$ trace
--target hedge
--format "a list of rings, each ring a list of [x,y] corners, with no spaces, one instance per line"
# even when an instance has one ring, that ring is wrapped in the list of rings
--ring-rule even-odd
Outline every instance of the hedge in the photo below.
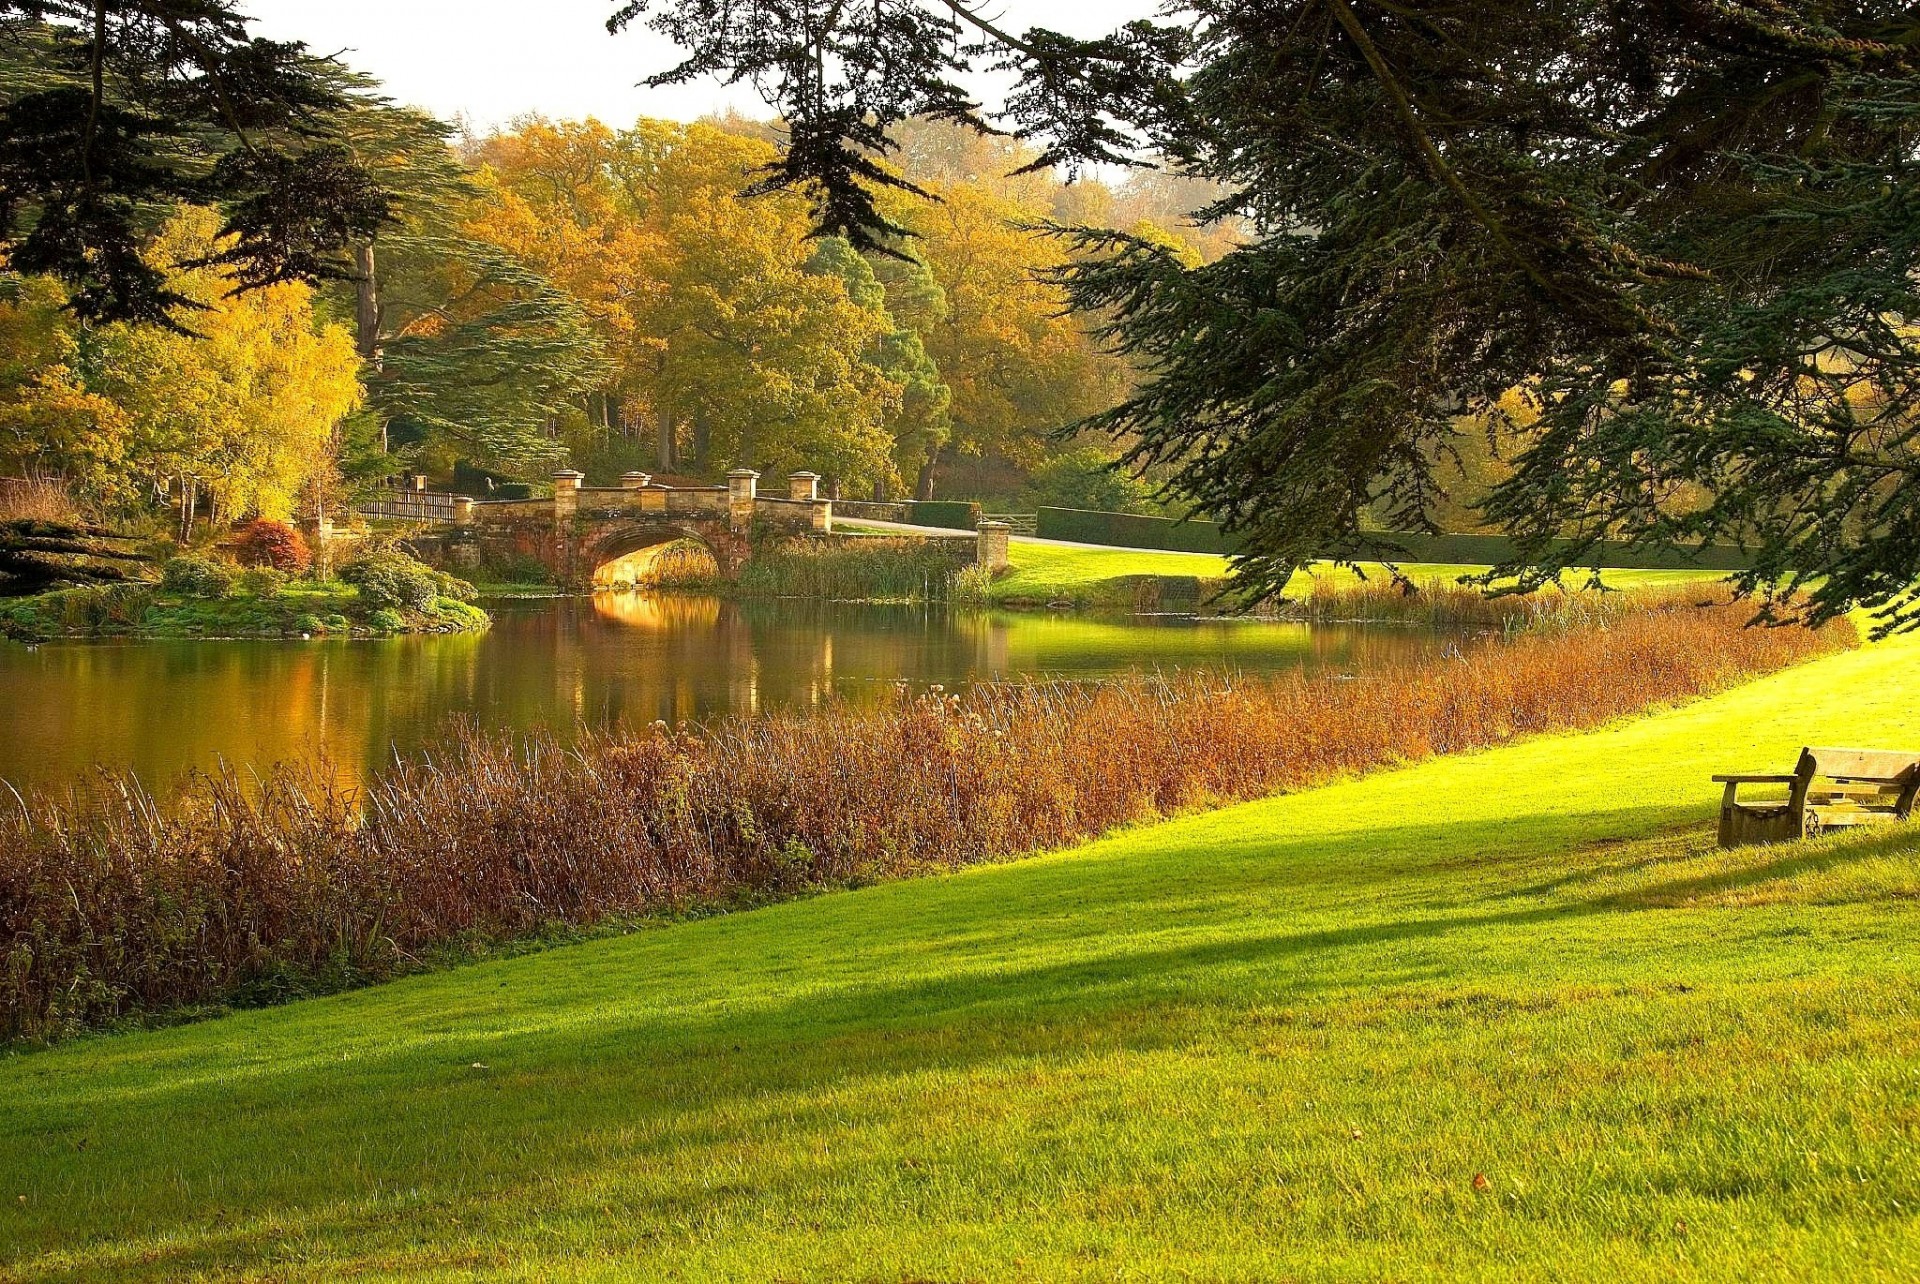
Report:
[[[1069,509],[1040,507],[1036,533],[1042,538],[1124,547],[1231,555],[1238,550],[1239,540],[1213,523]],[[1498,564],[1513,556],[1511,539],[1497,534],[1449,534],[1433,535],[1384,531],[1373,538],[1398,550],[1393,556],[1404,562],[1482,566]],[[1750,565],[1746,554],[1731,545],[1709,545],[1691,549],[1635,549],[1617,541],[1603,544],[1602,564],[1609,569],[1691,569],[1735,571]]]
[[[975,530],[981,518],[981,506],[975,501],[912,501],[907,504],[908,520],[911,524],[969,531]]]

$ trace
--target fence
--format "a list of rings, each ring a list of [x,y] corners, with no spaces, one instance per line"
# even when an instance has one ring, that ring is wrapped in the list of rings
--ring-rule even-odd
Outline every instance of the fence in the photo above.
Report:
[[[394,490],[382,497],[362,502],[356,506],[356,511],[368,518],[414,522],[438,522],[451,524],[455,519],[456,496],[452,494],[409,490]]]

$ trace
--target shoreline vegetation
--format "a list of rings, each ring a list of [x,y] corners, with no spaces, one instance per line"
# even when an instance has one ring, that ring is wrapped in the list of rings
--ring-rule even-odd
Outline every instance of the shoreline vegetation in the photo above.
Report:
[[[364,638],[420,633],[478,632],[490,626],[490,616],[471,604],[475,591],[470,583],[420,563],[390,541],[368,541],[330,577],[317,573],[303,538],[286,524],[259,520],[245,525],[224,548],[176,551],[158,566],[154,556],[127,557],[107,568],[95,557],[66,554],[50,559],[41,547],[24,557],[17,540],[0,554],[1,581],[19,589],[24,571],[41,591],[0,598],[0,636],[24,642],[93,638],[227,639],[351,637]]]
[[[242,590],[216,600],[169,594],[157,585],[137,584],[68,587],[18,599],[0,599],[0,636],[31,643],[62,639],[184,639],[219,640],[389,637],[410,634],[441,634],[484,631],[492,622],[484,610],[454,597],[438,595],[426,603],[372,606],[354,586],[326,582],[303,584],[264,595]]]
[[[62,793],[32,792],[0,817],[0,938],[13,942],[0,975],[0,1037],[43,1039],[196,1005],[257,1002],[358,985],[420,969],[437,952],[657,914],[690,913],[990,862],[1069,845],[1126,825],[1302,789],[1393,765],[1606,722],[1657,705],[1689,700],[1853,643],[1845,623],[1817,632],[1752,629],[1739,605],[1700,606],[1684,593],[1606,596],[1607,617],[1569,615],[1465,653],[1383,667],[1357,680],[1293,673],[1251,680],[1201,672],[1083,684],[1021,683],[901,696],[887,705],[585,735],[578,743],[457,731],[435,755],[398,763],[355,792],[340,791],[309,763],[245,783],[236,775],[190,777],[173,796],[156,800],[133,778],[103,774]]]
[[[1286,601],[1248,606],[1231,585],[1229,559],[1212,554],[1061,546],[1021,539],[1010,541],[1011,566],[998,576],[985,573],[952,543],[874,534],[842,542],[794,540],[772,542],[758,549],[735,582],[722,580],[710,556],[694,544],[673,545],[641,583],[620,586],[654,591],[711,593],[742,599],[798,598],[855,603],[944,603],[950,606],[1024,610],[1071,610],[1212,615],[1248,614],[1254,618],[1316,623],[1405,622],[1440,627],[1508,628],[1529,618],[1564,611],[1569,603],[1600,598],[1583,584],[1526,595],[1490,596],[1460,579],[1487,570],[1484,566],[1403,563],[1400,582],[1382,565],[1367,565],[1361,572],[1324,562],[1296,573]],[[1716,572],[1615,570],[1603,573],[1607,588],[1627,590],[1693,585],[1718,594]],[[481,586],[485,596],[510,595],[491,585]]]

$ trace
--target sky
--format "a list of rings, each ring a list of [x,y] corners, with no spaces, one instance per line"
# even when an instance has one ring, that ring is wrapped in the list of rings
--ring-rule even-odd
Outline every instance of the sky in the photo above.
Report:
[[[650,32],[631,30],[615,38],[602,25],[618,0],[250,0],[241,7],[255,19],[255,33],[278,39],[303,41],[320,54],[340,54],[346,63],[385,82],[389,96],[449,120],[464,118],[480,131],[533,112],[556,118],[595,117],[620,126],[642,115],[685,120],[729,108],[760,118],[770,114],[749,85],[729,88],[713,81],[661,89],[640,88],[636,82],[675,63],[675,48]],[[1017,31],[1041,24],[1070,34],[1094,34],[1157,8],[1153,0],[1002,0],[982,6],[986,15]]]

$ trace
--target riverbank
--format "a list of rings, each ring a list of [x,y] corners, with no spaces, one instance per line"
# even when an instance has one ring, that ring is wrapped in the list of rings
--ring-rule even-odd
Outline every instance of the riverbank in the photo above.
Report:
[[[1239,604],[1231,592],[1229,558],[1205,554],[1095,548],[1015,537],[1009,544],[1010,570],[976,592],[982,604],[1018,609],[1038,607],[1135,610],[1235,610]],[[1386,566],[1367,566],[1360,572],[1323,562],[1297,572],[1288,587],[1289,603],[1276,609],[1283,618],[1317,618],[1312,598],[1372,599],[1371,605],[1391,618],[1421,612],[1421,605],[1409,600],[1395,608],[1391,599],[1401,593],[1367,593],[1364,586],[1391,587],[1391,576]],[[1708,583],[1725,577],[1714,571],[1607,571],[1602,579],[1612,589],[1659,588],[1688,583]],[[1485,572],[1485,566],[1409,563],[1398,568],[1409,581],[1423,589],[1458,590],[1460,577]]]
[[[1123,677],[1097,683],[988,684],[795,713],[532,738],[446,727],[428,754],[393,760],[348,794],[315,764],[244,776],[224,770],[183,780],[178,790],[128,810],[123,800],[146,797],[140,781],[96,773],[74,791],[34,793],[0,819],[0,937],[18,947],[0,981],[0,1036],[55,1037],[114,1021],[265,993],[310,993],[393,977],[457,941],[500,942],[566,925],[841,887],[1018,856],[1132,824],[1544,731],[1595,724],[1663,700],[1684,700],[1853,642],[1845,624],[1820,634],[1746,629],[1741,608],[1621,596],[1611,617],[1371,666],[1360,683],[1341,673],[1283,672],[1262,678],[1207,671]]]
[[[1920,645],[1902,640],[1816,661],[1683,707],[1156,825],[1041,858],[774,906],[173,1030],[92,1040],[0,1062],[0,1261],[20,1279],[268,1272],[286,1278],[473,1276],[743,1278],[1233,1278],[1900,1277],[1920,1249],[1914,965],[1920,873],[1908,831],[1728,853],[1713,848],[1714,771],[1780,769],[1803,743],[1920,743],[1909,679]]]
[[[366,637],[484,631],[491,621],[484,610],[451,597],[437,596],[423,605],[370,605],[355,586],[330,582],[292,581],[266,592],[237,589],[220,598],[170,593],[155,585],[127,584],[72,587],[15,599],[0,598],[0,636],[31,642],[63,638],[265,638]]]

